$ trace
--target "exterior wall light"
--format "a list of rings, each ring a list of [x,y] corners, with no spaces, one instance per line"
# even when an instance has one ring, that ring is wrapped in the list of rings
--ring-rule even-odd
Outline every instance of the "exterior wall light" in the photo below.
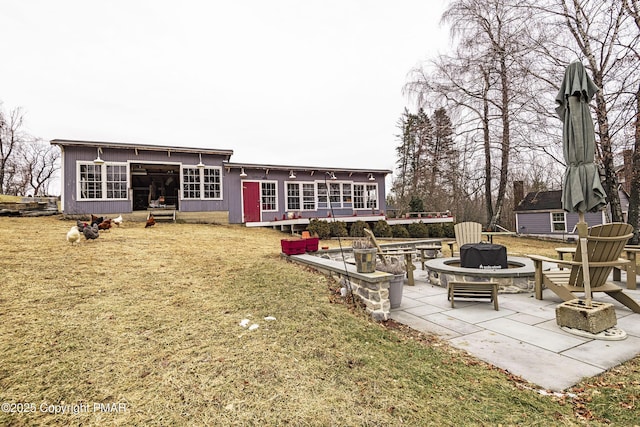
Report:
[[[92,162],[97,165],[101,165],[105,163],[103,159],[101,159],[100,154],[101,152],[102,154],[102,150],[99,146],[97,149],[97,158]]]

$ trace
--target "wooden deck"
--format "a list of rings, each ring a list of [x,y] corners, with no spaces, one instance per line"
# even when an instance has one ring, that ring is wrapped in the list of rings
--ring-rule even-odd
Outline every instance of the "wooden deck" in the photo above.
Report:
[[[447,217],[422,216],[399,218],[389,218],[384,215],[376,215],[341,216],[329,217],[302,218],[290,219],[286,219],[269,221],[251,222],[245,223],[246,227],[267,227],[278,228],[282,231],[289,231],[293,232],[297,229],[306,228],[312,219],[323,220],[329,222],[334,222],[339,221],[348,223],[360,221],[369,222],[376,222],[380,220],[385,220],[389,225],[417,223],[420,222],[427,224],[436,223],[453,223],[455,218],[451,216]]]

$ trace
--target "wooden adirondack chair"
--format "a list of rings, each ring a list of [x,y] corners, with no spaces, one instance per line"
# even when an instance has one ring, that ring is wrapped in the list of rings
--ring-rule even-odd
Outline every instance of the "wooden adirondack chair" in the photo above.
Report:
[[[459,249],[462,245],[470,243],[480,243],[482,239],[482,226],[480,223],[472,222],[463,222],[455,224],[454,229],[456,240],[455,242],[448,242],[452,257],[454,253],[453,246],[456,243]]]
[[[619,257],[627,241],[632,235],[632,226],[624,223],[611,223],[590,227],[587,239],[587,262],[590,281],[591,292],[604,292],[636,313],[640,313],[640,305],[632,298],[623,292],[622,288],[613,283],[606,281],[614,266],[625,265],[628,261]],[[542,300],[543,285],[552,291],[565,301],[579,298],[573,292],[584,293],[583,263],[582,250],[579,242],[573,261],[562,261],[561,265],[570,266],[572,269],[543,271],[541,262],[559,263],[559,260],[536,255],[527,255],[534,261],[535,271],[535,294],[537,299]]]

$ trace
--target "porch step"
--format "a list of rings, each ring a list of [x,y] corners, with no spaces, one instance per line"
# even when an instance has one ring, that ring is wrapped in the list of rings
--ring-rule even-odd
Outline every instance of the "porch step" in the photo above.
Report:
[[[148,220],[151,214],[154,218],[157,221],[168,221],[175,222],[176,218],[176,210],[173,210],[166,209],[162,210],[149,210],[149,211],[147,218]]]

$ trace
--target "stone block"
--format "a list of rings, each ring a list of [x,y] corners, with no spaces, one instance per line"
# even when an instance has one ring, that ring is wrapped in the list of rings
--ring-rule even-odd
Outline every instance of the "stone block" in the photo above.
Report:
[[[592,301],[591,307],[587,307],[584,300],[575,299],[560,304],[556,308],[556,320],[558,325],[562,327],[568,327],[585,331],[594,334],[599,333],[616,325],[617,321],[615,311],[612,304]]]

